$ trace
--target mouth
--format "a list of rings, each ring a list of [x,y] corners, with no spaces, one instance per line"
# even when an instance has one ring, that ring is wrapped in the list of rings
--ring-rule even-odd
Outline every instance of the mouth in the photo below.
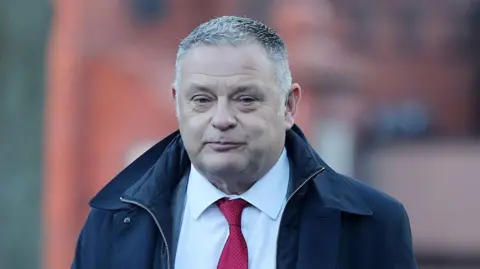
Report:
[[[212,141],[214,142],[210,142],[206,143],[206,145],[214,150],[214,151],[223,152],[232,150],[237,149],[246,144],[244,143],[235,142],[225,141]]]

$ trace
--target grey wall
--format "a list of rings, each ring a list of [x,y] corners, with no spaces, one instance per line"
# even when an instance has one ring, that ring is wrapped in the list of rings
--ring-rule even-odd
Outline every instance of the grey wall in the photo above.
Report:
[[[40,251],[41,229],[40,212],[42,139],[43,109],[45,86],[45,57],[46,43],[51,15],[50,4],[47,0],[0,0],[0,268],[22,269],[40,268]]]

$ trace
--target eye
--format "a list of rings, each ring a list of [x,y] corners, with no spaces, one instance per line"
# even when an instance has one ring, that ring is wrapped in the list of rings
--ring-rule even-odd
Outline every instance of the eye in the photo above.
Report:
[[[210,98],[209,98],[205,96],[196,96],[191,100],[194,102],[200,104],[206,104],[210,102],[211,101]]]
[[[257,101],[257,99],[253,97],[249,96],[243,96],[239,98],[240,102],[242,102],[244,104],[248,105],[253,103],[253,102]]]

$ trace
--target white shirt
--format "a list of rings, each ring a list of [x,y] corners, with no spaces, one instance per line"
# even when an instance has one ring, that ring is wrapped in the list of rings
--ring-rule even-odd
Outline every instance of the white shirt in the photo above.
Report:
[[[289,180],[290,168],[285,148],[283,153],[272,169],[246,192],[238,196],[230,196],[217,189],[192,166],[190,172],[186,195],[186,202],[176,255],[175,264],[175,269],[216,269],[221,254],[229,233],[227,221],[214,202],[225,197],[234,198],[242,198],[252,205],[243,210],[241,228],[247,244],[249,269],[274,269],[276,265],[277,239],[280,221],[284,209]]]

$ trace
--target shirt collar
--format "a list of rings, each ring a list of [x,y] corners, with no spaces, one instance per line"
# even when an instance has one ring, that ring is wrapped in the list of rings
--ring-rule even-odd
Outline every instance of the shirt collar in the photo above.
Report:
[[[278,218],[283,207],[286,197],[289,182],[290,170],[287,154],[285,149],[284,149],[277,163],[258,181],[246,192],[238,196],[230,196],[224,193],[215,187],[205,178],[204,178],[192,164],[189,177],[189,182],[187,188],[187,205],[191,212],[194,219],[198,219],[206,209],[218,200],[225,197],[232,198],[242,198],[254,206],[274,220]]]

